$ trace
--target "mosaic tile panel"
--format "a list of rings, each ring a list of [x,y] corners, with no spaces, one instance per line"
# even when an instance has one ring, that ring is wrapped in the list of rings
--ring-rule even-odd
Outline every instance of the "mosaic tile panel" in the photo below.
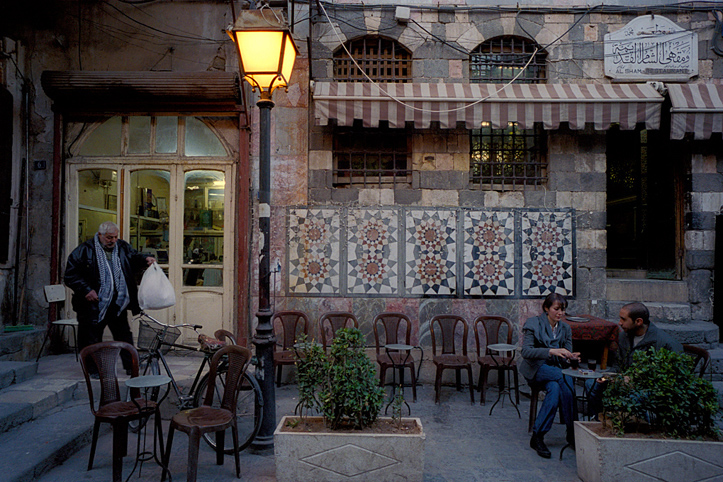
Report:
[[[573,295],[573,223],[572,212],[551,212],[521,212],[522,281],[522,291],[524,296],[545,296],[553,291],[565,295]]]
[[[340,294],[340,240],[341,232],[340,211],[336,209],[292,209],[289,212],[288,243],[288,260],[289,292],[293,294]]]
[[[514,212],[468,211],[464,213],[464,249],[463,253],[464,267],[464,294],[470,296],[513,296],[515,292]]]
[[[456,244],[457,236],[456,227],[457,211],[429,209],[427,210],[408,210],[405,217],[406,225],[405,247],[406,263],[405,284],[408,295],[456,295]]]
[[[347,259],[347,293],[353,295],[390,295],[397,294],[399,281],[398,268],[398,216],[397,211],[376,209],[349,209],[347,219],[346,241]]]

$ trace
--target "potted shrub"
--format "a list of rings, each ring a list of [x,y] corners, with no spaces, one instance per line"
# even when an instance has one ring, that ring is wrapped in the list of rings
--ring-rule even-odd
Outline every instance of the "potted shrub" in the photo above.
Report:
[[[575,428],[578,475],[584,482],[658,480],[702,480],[715,475],[723,475],[720,465],[720,457],[723,452],[723,443],[714,421],[719,409],[716,391],[710,382],[695,375],[692,358],[663,349],[635,353],[633,365],[611,380],[603,398],[603,422],[575,422]]]
[[[377,481],[422,480],[425,436],[419,418],[389,420],[378,416],[384,400],[384,390],[379,386],[375,366],[366,355],[363,336],[356,327],[338,330],[327,355],[318,344],[301,342],[303,355],[297,359],[297,380],[299,391],[298,416],[286,416],[281,419],[274,435],[277,481],[307,481],[373,480]],[[309,416],[310,412],[319,412],[322,416]]]

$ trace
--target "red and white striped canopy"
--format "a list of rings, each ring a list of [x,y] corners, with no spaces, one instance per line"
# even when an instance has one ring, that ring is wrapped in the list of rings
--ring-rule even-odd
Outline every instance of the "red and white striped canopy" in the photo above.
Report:
[[[662,96],[652,86],[645,84],[515,84],[505,86],[501,84],[417,83],[372,84],[366,83],[314,82],[315,119],[317,125],[327,125],[331,119],[341,126],[349,126],[360,119],[365,127],[377,127],[380,121],[388,121],[390,127],[399,128],[412,121],[416,128],[428,128],[432,122],[438,122],[442,128],[456,128],[458,122],[464,122],[468,129],[479,128],[482,122],[489,122],[493,128],[506,128],[509,122],[517,122],[521,128],[530,128],[538,121],[547,129],[557,129],[561,122],[568,122],[571,129],[583,129],[586,123],[593,123],[598,130],[605,130],[613,123],[619,123],[622,129],[634,129],[637,123],[645,123],[648,129],[659,129]]]
[[[666,84],[672,104],[671,113],[671,139],[682,139],[687,132],[693,133],[695,139],[709,139],[713,132],[723,132],[723,85],[707,84]]]

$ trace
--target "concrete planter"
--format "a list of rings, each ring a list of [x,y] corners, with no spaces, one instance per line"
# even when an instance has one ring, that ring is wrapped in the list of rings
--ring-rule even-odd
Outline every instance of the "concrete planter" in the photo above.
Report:
[[[654,480],[671,482],[705,480],[723,480],[723,466],[720,461],[723,451],[723,442],[712,442],[666,439],[600,437],[590,429],[600,426],[600,422],[575,422],[576,454],[578,475],[583,482],[638,482],[642,480]]]
[[[297,432],[282,431],[290,417],[283,417],[277,427],[274,436],[276,475],[277,482],[303,482],[372,481],[376,482],[397,481],[422,481],[424,466],[424,444],[425,436],[420,419],[412,418],[422,430],[419,434],[341,433],[329,431],[325,433]]]

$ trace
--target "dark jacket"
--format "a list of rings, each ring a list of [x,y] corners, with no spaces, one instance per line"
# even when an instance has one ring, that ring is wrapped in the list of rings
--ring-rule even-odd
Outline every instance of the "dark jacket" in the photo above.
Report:
[[[572,352],[572,333],[570,325],[561,320],[558,324],[558,330],[557,337],[553,338],[552,329],[548,320],[547,314],[544,313],[536,317],[529,318],[525,323],[523,327],[522,361],[518,365],[520,373],[528,380],[533,380],[539,368],[548,362],[555,362],[557,357],[549,355],[549,348],[565,348]]]
[[[64,280],[65,284],[73,290],[72,305],[76,313],[79,322],[96,322],[99,315],[99,303],[86,300],[85,296],[92,290],[100,293],[100,276],[96,259],[94,238],[79,245],[70,255],[67,262]],[[130,300],[128,307],[134,315],[140,312],[140,308],[138,304],[137,287],[134,275],[135,270],[143,270],[146,266],[146,255],[138,253],[126,242],[119,239],[117,243],[122,272],[125,278]]]
[[[683,353],[683,348],[680,342],[674,339],[664,331],[658,329],[654,324],[650,323],[646,332],[639,344],[633,347],[633,337],[621,329],[618,338],[618,348],[615,359],[612,365],[613,371],[620,371],[632,365],[633,359],[633,355],[635,351],[646,351],[652,348],[659,349],[664,348],[679,353]]]

